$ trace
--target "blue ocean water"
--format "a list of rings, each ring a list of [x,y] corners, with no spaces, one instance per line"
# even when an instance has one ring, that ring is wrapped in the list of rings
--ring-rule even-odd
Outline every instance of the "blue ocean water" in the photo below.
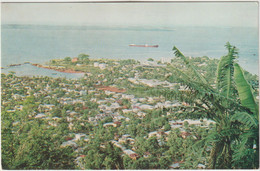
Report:
[[[36,76],[49,76],[55,78],[61,77],[59,78],[75,79],[80,78],[84,76],[84,73],[69,73],[59,72],[54,70],[44,69],[46,68],[41,68],[34,66],[30,64],[23,64],[19,66],[10,67],[3,69],[2,68],[2,73],[8,74],[8,73],[12,71],[15,72],[16,76],[27,76],[31,77]]]
[[[43,63],[53,59],[63,58],[69,56],[74,57],[81,53],[89,54],[91,58],[129,59],[134,59],[142,61],[151,58],[158,60],[162,58],[173,58],[174,56],[172,49],[175,46],[188,56],[206,56],[215,58],[219,58],[227,53],[224,46],[228,41],[239,49],[239,62],[244,69],[254,74],[258,73],[258,28],[228,28],[206,27],[176,27],[172,28],[130,27],[80,26],[45,26],[23,25],[2,25],[1,33],[2,39],[1,62],[2,67],[12,64],[27,62],[38,63]],[[144,44],[159,45],[158,48],[129,47],[129,44]]]

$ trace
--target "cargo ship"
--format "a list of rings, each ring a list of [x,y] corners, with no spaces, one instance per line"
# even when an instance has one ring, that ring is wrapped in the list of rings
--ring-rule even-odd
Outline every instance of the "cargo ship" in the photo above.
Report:
[[[146,45],[148,44],[142,45],[131,44],[128,46],[137,47],[152,47],[156,48],[160,46],[158,45]]]

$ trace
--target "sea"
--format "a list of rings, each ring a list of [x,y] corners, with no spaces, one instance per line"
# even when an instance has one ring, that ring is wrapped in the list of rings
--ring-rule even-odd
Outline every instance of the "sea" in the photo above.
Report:
[[[5,68],[0,70],[3,74],[13,71],[19,76],[32,76],[34,75],[73,78],[81,77],[84,74],[78,74],[62,73],[32,66],[28,64],[14,67],[6,67],[12,64],[22,64],[25,62],[38,63],[43,64],[52,59],[62,59],[66,57],[76,57],[81,53],[87,54],[93,59],[99,58],[118,59],[134,59],[142,62],[150,58],[157,60],[169,60],[175,57],[172,50],[174,45],[186,56],[200,57],[205,56],[221,59],[219,58],[228,53],[224,45],[228,42],[239,49],[239,54],[238,63],[246,70],[253,74],[258,74],[259,58],[259,48],[258,29],[246,27],[190,27],[192,26],[181,27],[131,26],[133,27],[115,26],[65,26],[43,25],[1,25],[1,67]],[[146,45],[159,45],[159,48],[143,47],[132,47],[128,44]]]

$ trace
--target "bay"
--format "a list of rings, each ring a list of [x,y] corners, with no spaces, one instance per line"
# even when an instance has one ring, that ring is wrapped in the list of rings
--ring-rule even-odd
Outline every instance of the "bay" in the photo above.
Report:
[[[3,69],[2,68],[2,73],[8,74],[10,72],[15,72],[16,76],[26,76],[30,77],[37,76],[42,76],[42,77],[46,76],[56,78],[60,78],[75,79],[80,78],[84,76],[84,73],[68,73],[60,72],[53,70],[42,68],[37,67],[30,64],[23,64],[19,66],[10,67]]]
[[[142,61],[152,58],[159,60],[163,58],[169,59],[174,57],[172,50],[174,45],[187,56],[206,56],[215,58],[219,58],[227,53],[227,51],[224,46],[228,41],[239,49],[239,62],[244,69],[254,74],[258,74],[258,28],[241,28],[237,27],[233,28],[201,27],[174,27],[170,28],[160,27],[148,27],[96,26],[58,26],[24,25],[2,25],[1,33],[2,39],[1,63],[2,67],[12,64],[28,62],[37,63],[44,63],[52,59],[60,59],[68,56],[75,57],[81,53],[89,54],[91,58],[127,59],[134,59]],[[159,48],[152,48],[130,47],[129,44],[140,44],[159,45]],[[22,66],[20,71],[24,70]],[[17,72],[20,72],[18,68]]]

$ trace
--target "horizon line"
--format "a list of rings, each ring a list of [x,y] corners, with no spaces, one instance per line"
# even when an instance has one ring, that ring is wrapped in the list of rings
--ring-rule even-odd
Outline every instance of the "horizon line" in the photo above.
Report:
[[[209,27],[226,28],[259,28],[259,26],[245,26],[247,25],[241,26],[225,26],[201,25],[176,25],[172,26],[168,25],[131,25],[113,24],[83,24],[73,23],[67,24],[63,23],[59,24],[48,23],[50,24],[44,23],[39,24],[35,23],[1,23],[1,26],[13,25],[17,25],[22,26],[22,25],[27,26],[61,26],[59,27],[66,26],[73,26],[77,27],[82,26],[82,27],[86,26],[103,27],[140,27],[146,27],[159,28],[163,28],[168,29],[166,28],[183,27]]]

